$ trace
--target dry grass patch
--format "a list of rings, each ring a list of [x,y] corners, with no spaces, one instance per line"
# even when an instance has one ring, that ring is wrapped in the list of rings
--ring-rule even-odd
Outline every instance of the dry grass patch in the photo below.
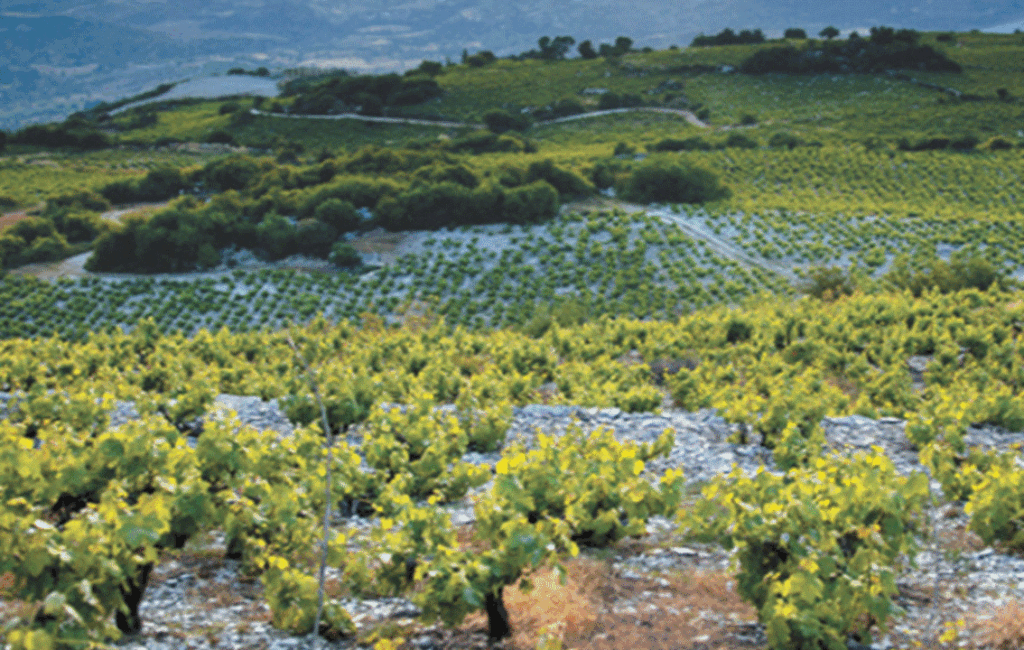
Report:
[[[938,542],[940,549],[950,552],[967,553],[974,553],[982,550],[987,547],[983,540],[976,534],[965,527],[945,531],[941,531],[938,536]]]
[[[755,610],[740,599],[728,574],[715,571],[690,571],[674,575],[644,577],[638,580],[618,577],[607,561],[580,558],[566,563],[567,577],[564,586],[554,570],[545,570],[531,577],[534,588],[527,594],[512,586],[505,590],[505,601],[515,635],[501,647],[511,650],[533,650],[544,637],[557,639],[565,649],[611,650],[683,650],[761,647],[748,639],[756,617]],[[469,617],[461,632],[485,634],[486,618],[482,613]],[[447,644],[448,648],[473,647],[465,638],[459,642]]]
[[[977,647],[995,650],[1018,650],[1024,647],[1024,606],[1020,601],[1015,599],[1007,602],[993,612],[990,618],[975,621]]]
[[[407,234],[399,232],[389,232],[380,227],[374,230],[353,239],[350,243],[359,253],[378,253],[382,254],[393,253],[401,242],[407,237]]]

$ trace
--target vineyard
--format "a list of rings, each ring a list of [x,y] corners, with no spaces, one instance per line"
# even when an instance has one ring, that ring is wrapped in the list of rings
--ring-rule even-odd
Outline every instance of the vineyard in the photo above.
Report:
[[[280,99],[175,100],[104,116],[93,112],[0,141],[0,252],[6,273],[0,280],[0,575],[0,623],[11,650],[87,648],[149,642],[146,604],[169,572],[194,562],[229,574],[285,648],[290,634],[338,648],[711,648],[1010,648],[1024,645],[1020,586],[972,591],[938,569],[983,558],[1012,564],[1024,547],[1024,472],[1016,444],[1024,431],[1024,234],[1021,227],[1021,35],[918,34],[962,72],[749,73],[750,63],[791,42],[624,51],[584,60],[496,59],[476,53],[461,64],[424,66],[403,76],[302,78]],[[720,601],[718,615],[680,596],[672,620],[635,610],[632,632],[602,630],[598,615],[571,614],[627,592],[642,600],[664,586]],[[358,96],[362,112],[473,123],[465,127],[282,116],[296,107],[352,108]],[[622,563],[667,556],[704,559],[706,572],[622,578]],[[89,256],[76,275],[42,281],[17,266]],[[522,614],[531,589],[563,607],[544,625]],[[246,398],[285,422],[275,428],[223,408]],[[56,149],[31,140],[74,131],[97,150]],[[365,615],[383,603],[412,613],[401,621]],[[937,578],[928,596],[910,587],[932,567]],[[835,433],[865,422],[888,438]],[[204,627],[202,647],[234,647]],[[388,82],[374,100],[354,90]],[[574,590],[586,579],[598,585],[588,597]],[[631,110],[588,116],[613,104]]]
[[[677,519],[682,538],[737,547],[739,592],[756,606],[773,648],[844,644],[848,633],[864,640],[894,618],[895,564],[911,558],[928,534],[923,517],[931,500],[967,502],[971,530],[987,543],[1019,544],[1019,471],[1011,454],[964,447],[966,429],[983,423],[1015,431],[1024,428],[1018,339],[1024,316],[1013,296],[973,291],[957,294],[857,296],[828,305],[812,300],[755,303],[744,309],[705,309],[669,322],[603,317],[587,325],[552,326],[534,337],[505,330],[474,333],[410,319],[401,329],[368,320],[359,327],[318,322],[277,332],[161,335],[149,320],[129,334],[92,334],[84,341],[8,339],[1,383],[9,393],[4,435],[4,562],[9,596],[41,604],[36,614],[8,632],[14,647],[73,646],[140,630],[138,607],[154,564],[204,531],[223,530],[225,554],[262,583],[276,626],[302,635],[314,628],[316,547],[325,506],[324,435],[342,438],[330,448],[330,509],[372,517],[369,529],[336,529],[326,551],[346,598],[408,593],[428,622],[436,617],[453,627],[474,611],[486,611],[492,638],[508,634],[500,605],[503,591],[538,567],[642,533],[652,515]],[[628,412],[658,410],[666,399],[686,410],[713,407],[735,426],[734,445],[761,445],[773,455],[773,472],[724,476],[702,486],[653,461],[672,450],[674,436],[669,430],[643,446],[619,442],[607,432],[538,433],[530,447],[506,439],[511,406],[534,403],[543,392],[548,403],[613,406]],[[819,420],[849,414],[898,417],[941,490],[930,494],[924,473],[899,476],[885,457],[824,455]],[[296,427],[290,437],[211,420],[200,431],[188,424],[208,410],[220,392],[278,400]],[[327,600],[319,630],[331,639],[357,633],[340,600]],[[476,508],[469,541],[438,506],[468,497]],[[142,420],[110,427],[109,414],[116,399],[132,401]],[[906,360],[927,355],[923,387],[914,387]],[[492,469],[461,460],[467,451],[499,453]],[[821,536],[796,536],[791,526],[810,517]]]
[[[307,273],[290,270],[236,270],[198,278],[179,276],[127,279],[91,277],[48,282],[11,277],[4,283],[0,322],[4,337],[59,335],[64,338],[83,338],[91,331],[133,327],[141,319],[151,318],[162,332],[210,330],[277,329],[293,322],[303,324],[319,314],[334,320],[357,321],[365,312],[395,318],[408,311],[443,313],[449,322],[470,328],[526,326],[543,303],[553,308],[562,301],[572,304],[581,314],[622,313],[664,318],[721,300],[736,301],[766,291],[790,291],[780,278],[757,269],[749,269],[686,237],[677,227],[637,214],[597,212],[586,215],[570,214],[541,227],[482,226],[417,235],[396,261],[375,270],[367,268],[348,273]]]

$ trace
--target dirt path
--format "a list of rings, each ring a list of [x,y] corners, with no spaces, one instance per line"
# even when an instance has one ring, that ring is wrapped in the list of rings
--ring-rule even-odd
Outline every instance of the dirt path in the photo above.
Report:
[[[607,199],[598,203],[592,200],[580,205],[573,204],[572,209],[583,207],[587,209],[602,209],[618,208],[630,212],[642,212],[659,218],[666,222],[675,224],[690,238],[705,242],[708,248],[717,254],[741,263],[749,267],[755,267],[780,276],[792,282],[799,281],[798,276],[789,268],[763,258],[750,254],[732,242],[718,235],[702,224],[697,223],[683,215],[676,214],[669,209],[628,203],[619,200]]]
[[[702,121],[692,112],[680,109],[675,109],[651,107],[635,107],[631,108],[625,108],[601,110],[554,119],[535,123],[539,125],[553,124],[607,115],[643,111],[675,115],[683,117],[685,121],[700,128],[712,128],[708,124]]]
[[[124,216],[136,214],[150,214],[162,208],[166,207],[170,203],[165,201],[157,203],[142,203],[126,205],[103,213],[99,216],[105,220],[116,222],[120,222]]]
[[[462,122],[450,121],[438,121],[409,118],[399,118],[368,116],[352,113],[329,115],[314,115],[273,113],[251,109],[250,114],[277,118],[331,120],[357,120],[365,122],[434,126],[453,128],[470,128],[483,129],[485,125]]]
[[[273,113],[251,109],[251,114],[279,118],[304,119],[319,119],[340,120],[345,119],[381,123],[435,126],[451,128],[464,128],[485,129],[484,125],[475,123],[452,121],[437,121],[409,118],[399,118],[367,116],[351,113],[332,115],[310,115]],[[710,126],[702,121],[692,112],[680,109],[675,109],[651,107],[633,107],[595,111],[549,120],[535,122],[535,126],[559,123],[608,115],[635,112],[653,112],[680,116],[689,123],[700,128],[710,128]]]
[[[44,204],[41,203],[35,207],[25,208],[4,213],[0,213],[0,230],[13,225],[18,222],[33,216],[30,212],[34,212],[43,208]]]
[[[29,264],[10,270],[11,274],[30,276],[40,279],[54,279],[64,277],[81,277],[93,274],[86,271],[84,267],[85,263],[92,253],[86,252],[58,261]]]

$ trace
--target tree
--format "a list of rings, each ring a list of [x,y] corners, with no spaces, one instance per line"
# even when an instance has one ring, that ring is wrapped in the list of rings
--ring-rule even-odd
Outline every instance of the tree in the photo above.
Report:
[[[584,59],[592,59],[597,58],[598,54],[594,48],[590,40],[585,40],[579,44],[578,49],[580,56]]]
[[[830,25],[826,27],[819,32],[819,36],[827,40],[831,40],[839,36],[840,32],[836,27]]]
[[[423,74],[432,77],[442,74],[444,70],[444,67],[442,63],[428,60],[423,60],[418,67],[405,73],[406,76],[410,76],[413,74]]]
[[[467,57],[464,62],[472,67],[483,67],[495,61],[497,57],[492,51],[487,50],[483,50],[475,54]]]
[[[7,138],[7,133],[1,130],[0,131],[0,152],[3,152],[5,149]]]
[[[383,101],[376,95],[368,93],[359,93],[356,98],[360,105],[359,113],[362,115],[373,116],[379,116],[383,114]]]
[[[615,53],[620,55],[625,54],[631,51],[633,43],[632,39],[624,36],[620,36],[616,38],[614,47]]]
[[[895,29],[890,27],[879,26],[870,28],[870,41],[874,44],[882,46],[890,45],[895,42]]]
[[[541,58],[547,60],[563,60],[570,49],[575,43],[574,37],[569,36],[556,36],[553,40],[546,36],[542,36],[538,41]]]
[[[784,33],[784,38],[789,39],[807,39],[807,34],[805,30],[800,28],[787,28]]]

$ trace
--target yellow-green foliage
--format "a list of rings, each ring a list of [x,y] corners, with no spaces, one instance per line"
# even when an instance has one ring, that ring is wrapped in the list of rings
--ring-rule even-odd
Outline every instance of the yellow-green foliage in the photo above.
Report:
[[[1015,423],[1021,400],[1020,353],[1016,337],[1024,312],[1011,293],[854,295],[828,304],[809,298],[695,312],[671,322],[602,317],[584,325],[552,325],[535,337],[510,331],[471,332],[413,321],[394,328],[368,318],[360,328],[321,321],[283,333],[160,335],[150,323],[129,334],[95,334],[83,343],[10,339],[0,343],[0,387],[21,393],[0,438],[0,542],[15,551],[0,556],[0,570],[14,573],[20,597],[53,608],[68,604],[83,621],[60,629],[98,639],[116,636],[108,614],[125,602],[113,565],[141,580],[160,549],[177,546],[199,532],[218,526],[249,572],[304,570],[323,508],[322,433],[301,425],[290,438],[209,422],[194,449],[168,420],[187,421],[208,409],[212,396],[224,392],[290,400],[289,409],[300,414],[311,408],[303,365],[296,362],[289,335],[317,373],[318,382],[339,432],[369,419],[361,430],[367,461],[378,471],[362,473],[356,447],[341,443],[335,449],[333,504],[349,514],[377,511],[393,518],[382,522],[373,553],[349,559],[336,539],[329,547],[348,587],[362,593],[424,587],[416,598],[427,614],[454,623],[521,578],[522,571],[572,550],[576,543],[604,544],[643,530],[641,521],[678,507],[682,477],[673,471],[655,486],[644,477],[645,461],[672,446],[667,433],[652,448],[618,445],[607,431],[588,437],[573,431],[559,441],[538,436],[539,450],[505,449],[493,493],[477,502],[483,554],[458,549],[438,503],[478,485],[488,472],[462,466],[459,456],[476,434],[480,448],[492,448],[508,424],[510,403],[530,403],[542,398],[590,405],[614,405],[614,395],[657,390],[644,366],[625,359],[674,360],[692,368],[668,377],[676,402],[685,408],[713,405],[772,440],[787,477],[735,475],[715,482],[693,515],[706,537],[745,548],[741,553],[741,588],[760,608],[775,645],[834,643],[846,633],[866,633],[891,615],[892,568],[899,553],[911,551],[912,512],[921,498],[921,478],[895,478],[888,461],[876,455],[851,461],[819,457],[821,416],[858,413],[908,416],[913,440],[951,498],[971,497],[975,529],[986,539],[1015,540],[1020,478],[1004,459],[974,452],[959,460],[958,439],[966,422]],[[308,630],[309,579],[284,571],[265,576],[278,625]],[[111,430],[105,415],[115,398],[133,400],[147,419]],[[934,355],[921,392],[911,388],[906,358],[915,354]],[[29,642],[28,629],[56,635],[63,619],[21,628],[14,638]],[[372,408],[383,400],[408,404],[406,412]],[[52,543],[70,548],[72,562],[46,551]],[[455,402],[451,416],[433,410],[435,404]],[[414,506],[411,498],[427,496],[430,507]],[[86,579],[96,600],[79,586]]]
[[[150,143],[162,138],[167,138],[182,141],[200,142],[212,132],[230,126],[231,115],[220,115],[219,110],[221,102],[211,101],[192,104],[157,113],[158,120],[156,124],[130,132],[130,139],[141,142]]]
[[[285,630],[296,635],[306,635],[313,631],[318,604],[318,580],[302,571],[291,568],[285,558],[278,556],[272,556],[266,560],[267,569],[263,577],[267,599],[272,612],[271,621],[274,627]],[[324,603],[323,616],[318,634],[332,640],[355,632],[356,628],[351,618],[337,599],[327,598]]]
[[[532,522],[541,519],[561,519],[567,522],[574,542],[591,546],[605,546],[630,535],[642,535],[649,516],[670,514],[678,507],[683,478],[681,471],[671,471],[665,474],[657,488],[639,475],[644,471],[646,462],[659,455],[668,456],[674,442],[671,430],[667,430],[652,444],[618,443],[610,430],[600,430],[587,435],[577,427],[572,427],[560,438],[538,432],[537,449],[528,451],[519,444],[508,448],[496,467],[497,476],[491,503],[478,506],[478,525],[485,537],[503,523],[509,512],[519,512]]]
[[[737,470],[725,477],[719,477],[703,490],[704,499],[681,517],[691,536],[720,543],[727,549],[736,548],[737,586],[739,594],[754,605],[767,630],[770,647],[777,650],[846,649],[849,634],[863,643],[870,643],[875,627],[883,633],[898,610],[892,600],[897,591],[895,579],[903,556],[913,557],[917,547],[915,532],[928,497],[928,478],[923,472],[900,478],[880,448],[871,453],[849,459],[841,457],[819,458],[782,476],[761,471],[750,479]]]
[[[993,462],[981,476],[975,479],[973,489],[964,510],[971,515],[970,529],[988,544],[1003,543],[1009,548],[1018,551],[1024,547],[1024,491],[1021,486],[1024,485],[1024,473],[1014,461],[1016,453],[1005,455]]]

